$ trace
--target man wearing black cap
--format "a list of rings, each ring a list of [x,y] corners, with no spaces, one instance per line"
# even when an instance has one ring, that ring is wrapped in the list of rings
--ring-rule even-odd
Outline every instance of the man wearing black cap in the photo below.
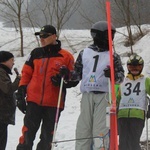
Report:
[[[43,47],[49,44],[56,44],[56,39],[57,35],[56,37],[56,31],[55,27],[54,27],[50,25],[44,25],[46,26],[42,27],[40,32],[35,32],[35,35],[40,37],[40,40],[41,44]]]
[[[12,74],[11,70],[14,64],[14,57],[12,53],[5,51],[0,51],[0,148],[1,150],[5,150],[7,141],[7,130],[8,124],[10,124],[14,125],[15,123],[15,115],[16,105],[15,100],[13,96],[13,93],[17,90],[19,83],[20,79],[20,75],[19,77],[18,75],[12,84],[11,79],[9,75]]]
[[[17,104],[18,108],[25,114],[24,123],[22,130],[22,135],[19,140],[19,143],[16,150],[32,150],[33,142],[35,138],[36,133],[41,123],[41,130],[40,141],[37,146],[36,150],[51,150],[51,144],[52,140],[57,108],[61,78],[64,77],[65,81],[63,85],[58,117],[59,118],[61,112],[64,108],[65,97],[66,93],[66,88],[68,88],[77,85],[68,81],[69,77],[69,72],[73,69],[74,63],[74,59],[72,55],[67,51],[61,48],[61,42],[57,38],[55,26],[47,25],[42,27],[40,31],[35,33],[36,36],[39,36],[42,47],[36,48],[32,51],[29,57],[25,63],[22,70],[22,77],[20,82],[18,91],[17,96],[18,101]],[[27,101],[27,107],[25,106]],[[24,100],[26,96],[26,101]]]

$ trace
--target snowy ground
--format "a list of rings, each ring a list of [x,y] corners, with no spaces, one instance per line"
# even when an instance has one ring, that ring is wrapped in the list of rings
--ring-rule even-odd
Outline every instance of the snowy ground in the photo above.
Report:
[[[81,96],[79,88],[79,84],[78,86],[74,88],[68,89],[66,101],[65,109],[62,113],[59,121],[56,136],[56,140],[59,141],[70,140],[75,138],[75,134],[76,122],[80,112],[80,104]],[[13,29],[7,28],[3,28],[0,24],[0,34],[1,38],[0,43],[0,50],[5,50],[10,51],[16,56],[15,67],[17,67],[20,72],[22,67],[22,66],[26,59],[30,51],[37,46],[37,42],[35,40],[34,34],[32,30],[28,28],[24,28],[24,49],[25,57],[19,57],[20,53],[19,52],[20,48],[19,45],[19,34]],[[61,33],[60,38],[62,42],[62,47],[70,50],[71,53],[73,53],[75,58],[77,57],[79,51],[91,43],[91,39],[89,30],[66,30]],[[149,32],[133,46],[133,50],[137,53],[142,56],[145,61],[145,66],[143,72],[146,76],[150,74],[150,55],[149,48],[150,34]],[[6,150],[15,150],[16,146],[18,143],[19,136],[21,135],[21,128],[23,124],[23,119],[24,115],[17,109],[16,114],[16,126],[9,126],[8,142]],[[127,66],[125,66],[127,58],[127,53],[131,51],[129,47],[124,47],[123,44],[124,39],[123,35],[117,33],[115,37],[115,50],[120,54],[125,71]],[[75,141],[68,142],[62,142],[58,143],[54,150],[74,150]],[[147,132],[145,127],[142,134],[141,141],[145,141],[146,139]],[[126,34],[125,28],[119,28],[118,31]],[[39,132],[38,132],[36,137],[35,144],[38,142]],[[143,28],[150,29],[150,26],[144,24]],[[148,121],[148,129],[150,126],[150,121]],[[12,77],[12,81],[14,79],[15,73]],[[148,134],[150,135],[150,129],[149,129]],[[33,149],[35,150],[35,145]]]

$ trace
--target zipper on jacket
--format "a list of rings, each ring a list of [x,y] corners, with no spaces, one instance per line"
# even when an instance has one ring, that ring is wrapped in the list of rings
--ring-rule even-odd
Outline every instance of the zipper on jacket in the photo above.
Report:
[[[40,103],[42,105],[44,95],[44,91],[45,81],[47,69],[48,63],[49,65],[49,59],[51,58],[48,58],[45,68],[44,77],[42,85],[42,93]]]

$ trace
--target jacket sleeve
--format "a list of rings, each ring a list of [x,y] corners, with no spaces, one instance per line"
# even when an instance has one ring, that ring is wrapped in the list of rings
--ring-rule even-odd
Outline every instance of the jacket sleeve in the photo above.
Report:
[[[121,100],[121,96],[120,85],[118,84],[116,84],[115,87],[116,99],[116,103],[118,109],[120,101]]]
[[[28,84],[30,81],[32,77],[33,69],[33,64],[32,51],[25,63],[23,67],[21,72],[22,74],[21,80],[20,81],[19,86],[24,85],[28,85]]]
[[[82,61],[83,49],[79,54],[76,60],[73,74],[72,77],[73,75],[74,80],[76,80],[80,81],[82,78],[82,72],[83,66]]]
[[[65,85],[64,84],[65,88],[71,88],[71,87],[75,87],[80,82],[76,80],[71,80],[71,79],[65,83]],[[72,73],[74,72],[74,57],[72,55],[70,55],[70,60],[69,60],[68,68],[70,70],[70,76],[72,75]],[[71,78],[71,77],[70,77]]]
[[[3,72],[0,72],[0,90],[2,91],[6,94],[10,94],[14,93],[17,89],[19,84],[20,78],[19,77],[15,77],[17,78],[13,81],[15,82],[11,82],[11,81],[10,77]]]
[[[145,81],[146,94],[147,93],[150,97],[150,78],[148,76]]]
[[[70,79],[65,86],[67,88],[73,87],[77,86],[77,85],[82,78],[82,67],[83,69],[82,61],[82,57],[83,51],[81,51],[78,56],[76,61],[74,65],[74,71],[73,69],[70,73]]]
[[[119,83],[123,82],[124,76],[124,71],[120,57],[117,53],[114,53],[114,64],[115,78],[115,83],[117,84],[121,84]]]

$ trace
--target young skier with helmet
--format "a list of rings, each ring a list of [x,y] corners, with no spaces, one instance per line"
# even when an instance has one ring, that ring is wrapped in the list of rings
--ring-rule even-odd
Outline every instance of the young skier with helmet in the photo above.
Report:
[[[145,77],[142,73],[142,72],[144,65],[144,60],[138,55],[134,54],[129,57],[127,64],[128,73],[125,78],[122,84],[120,84],[119,91],[119,93],[117,97],[118,107],[118,119],[119,139],[119,150],[141,150],[140,145],[139,146],[140,139],[144,126],[145,118],[145,114],[147,107],[147,103],[146,98],[147,94],[150,95],[150,78]],[[147,116],[149,119],[150,115],[150,108],[147,113]]]
[[[81,112],[77,122],[76,131],[76,138],[81,140],[76,140],[76,150],[91,150],[92,147],[95,150],[99,150],[101,146],[96,146],[96,138],[91,138],[96,136],[104,135],[104,145],[106,149],[109,149],[109,130],[106,126],[106,109],[109,105],[108,100],[109,91],[108,84],[108,78],[110,78],[110,70],[109,47],[107,21],[99,21],[92,26],[91,31],[91,35],[93,39],[93,44],[86,48],[80,52],[75,64],[75,71],[76,75],[75,77],[81,80],[81,84],[80,88],[82,93],[81,106]],[[123,81],[124,76],[124,72],[119,55],[115,53],[114,54],[115,78],[115,82],[119,84]],[[116,31],[114,26],[112,24],[112,41]]]

